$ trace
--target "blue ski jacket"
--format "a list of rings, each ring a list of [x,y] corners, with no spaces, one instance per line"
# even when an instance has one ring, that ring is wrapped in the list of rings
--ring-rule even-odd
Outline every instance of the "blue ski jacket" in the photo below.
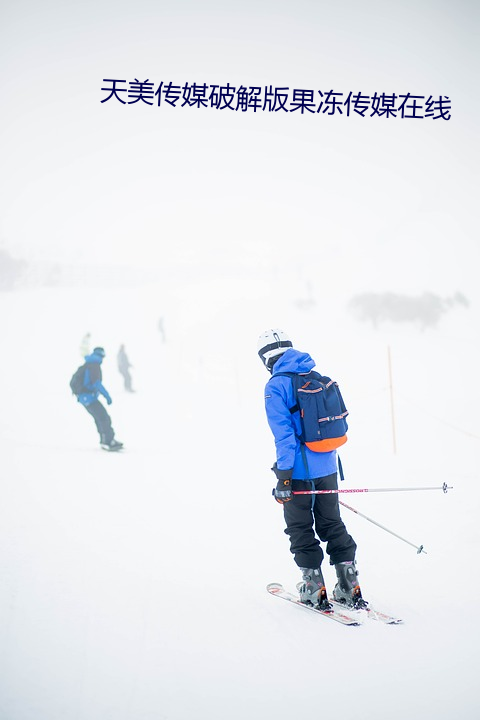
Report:
[[[78,400],[82,405],[87,406],[97,400],[100,393],[106,400],[109,405],[112,401],[110,396],[102,383],[102,378],[101,365],[103,358],[99,355],[93,353],[85,357],[86,368],[84,378],[84,385],[87,391],[78,395]]]
[[[300,415],[298,410],[291,415],[290,410],[296,403],[291,377],[278,376],[278,373],[287,372],[302,374],[307,373],[315,367],[315,363],[309,354],[289,348],[281,356],[274,365],[272,376],[265,388],[265,404],[267,419],[275,440],[278,469],[283,470],[293,469],[293,479],[304,480],[327,476],[336,472],[337,466],[336,450],[325,452],[314,452],[303,446],[303,453],[299,437],[301,430]]]

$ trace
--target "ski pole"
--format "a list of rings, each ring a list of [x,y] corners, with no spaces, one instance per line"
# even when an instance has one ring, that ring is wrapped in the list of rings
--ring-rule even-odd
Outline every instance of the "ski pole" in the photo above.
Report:
[[[303,495],[326,494],[351,493],[383,492],[423,491],[428,490],[442,490],[445,494],[449,489],[453,489],[453,486],[448,486],[446,482],[442,486],[432,487],[401,488],[363,488],[359,489],[355,488],[347,489],[329,489],[323,490],[293,491],[292,495]]]
[[[416,548],[418,554],[422,553],[427,554],[425,550],[423,549],[423,545],[417,546],[413,543],[407,540],[365,515],[343,502],[339,500],[339,504],[348,509],[389,533],[408,544]]]

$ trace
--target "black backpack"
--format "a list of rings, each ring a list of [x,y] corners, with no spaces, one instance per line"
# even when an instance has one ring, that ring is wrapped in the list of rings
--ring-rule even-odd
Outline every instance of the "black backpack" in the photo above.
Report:
[[[78,368],[73,375],[70,381],[70,387],[74,395],[79,395],[83,392],[86,392],[86,389],[84,385],[86,366],[86,364],[84,364]]]

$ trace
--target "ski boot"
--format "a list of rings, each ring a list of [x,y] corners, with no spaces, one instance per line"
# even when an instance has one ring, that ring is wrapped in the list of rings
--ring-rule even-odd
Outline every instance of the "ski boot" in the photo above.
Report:
[[[357,579],[358,573],[355,561],[347,561],[335,565],[336,572],[338,581],[333,591],[333,597],[336,601],[345,605],[346,607],[356,609],[365,609],[368,603],[363,599],[360,587]]]
[[[101,446],[104,450],[111,451],[117,451],[122,449],[124,444],[114,439],[107,443],[102,442]]]
[[[300,602],[312,605],[323,611],[330,611],[332,607],[328,600],[323,576],[320,568],[316,569],[300,568],[302,572],[303,582],[297,584],[297,589],[300,595]]]

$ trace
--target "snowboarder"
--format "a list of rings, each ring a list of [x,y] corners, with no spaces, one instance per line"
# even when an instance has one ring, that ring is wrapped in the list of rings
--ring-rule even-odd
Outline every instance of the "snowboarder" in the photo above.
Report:
[[[101,447],[106,450],[113,451],[121,449],[124,444],[115,440],[110,416],[103,405],[98,398],[100,394],[104,397],[108,405],[112,404],[112,399],[102,383],[102,376],[101,365],[106,353],[102,347],[95,347],[92,353],[86,356],[83,375],[83,385],[77,395],[77,400],[93,417],[99,434]]]
[[[321,567],[324,554],[319,541],[326,542],[326,551],[330,559],[330,564],[335,566],[337,582],[333,591],[333,598],[349,607],[365,607],[357,577],[355,558],[356,545],[341,519],[337,494],[311,495],[293,495],[293,491],[337,489],[337,465],[336,450],[318,452],[309,449],[299,438],[302,432],[299,412],[291,376],[278,375],[282,373],[307,374],[316,366],[309,354],[294,349],[291,341],[281,329],[272,329],[264,332],[258,339],[258,353],[267,369],[272,375],[265,388],[265,403],[267,419],[275,440],[277,458],[272,468],[277,478],[277,484],[272,493],[277,501],[283,505],[286,526],[285,533],[290,537],[290,550],[302,573],[303,582],[298,585],[301,601],[325,609],[330,608]]]
[[[124,344],[122,344],[119,349],[117,356],[117,364],[119,371],[122,376],[124,380],[124,386],[126,391],[130,392],[134,392],[132,388],[132,384],[131,375],[128,368],[132,367],[129,361],[128,357],[126,353]]]

